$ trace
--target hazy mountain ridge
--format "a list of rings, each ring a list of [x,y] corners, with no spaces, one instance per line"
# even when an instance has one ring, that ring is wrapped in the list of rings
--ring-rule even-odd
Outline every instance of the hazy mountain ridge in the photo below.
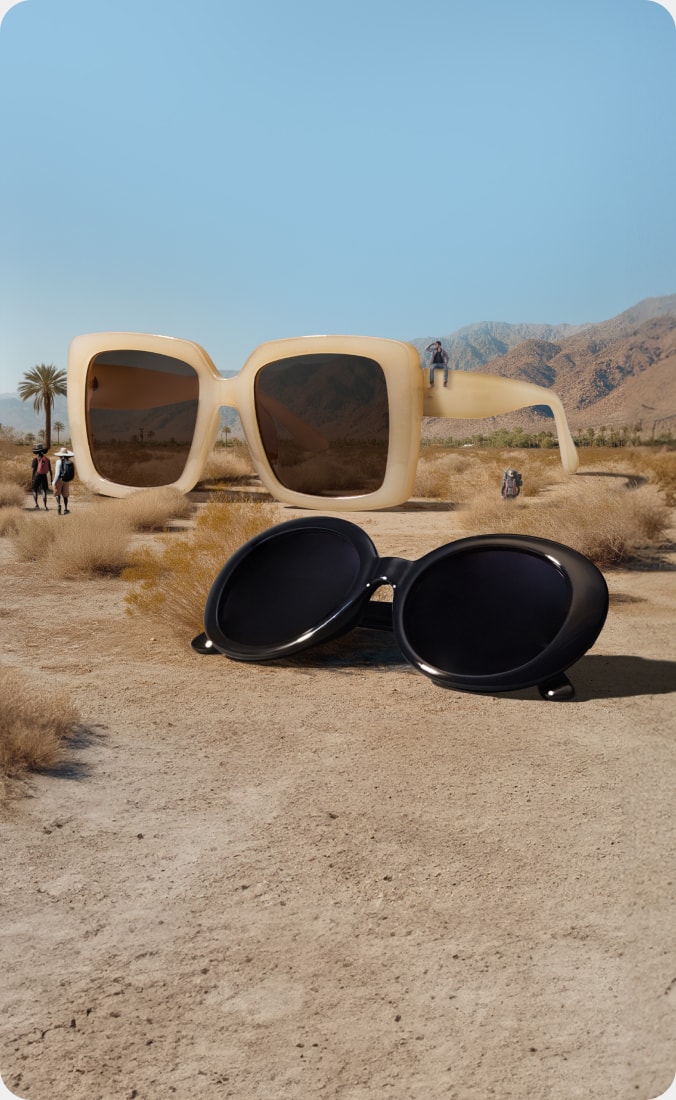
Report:
[[[646,427],[671,420],[676,427],[676,295],[645,299],[609,320],[581,325],[485,322],[468,325],[441,339],[453,369],[481,371],[507,377],[523,379],[554,390],[563,402],[571,427],[642,425]],[[530,409],[484,421],[426,420],[424,434],[429,437],[458,436],[494,431],[498,426],[522,427],[537,431],[553,425],[540,411]],[[35,414],[31,401],[23,402],[14,394],[0,394],[0,424],[20,431],[37,433],[44,425],[44,414]],[[57,398],[51,421],[68,422],[66,398]],[[232,410],[222,410],[222,421],[240,435],[237,414]],[[425,347],[438,337],[434,336],[409,341],[423,354]]]
[[[475,325],[441,340],[457,369],[482,371],[505,377],[523,379],[554,390],[561,399],[572,428],[643,424],[644,430],[658,422],[673,419],[676,425],[676,295],[646,299],[610,320],[581,326]],[[493,431],[499,426],[522,427],[535,431],[552,425],[542,413],[533,409],[483,421],[427,420],[424,434],[431,436],[461,436]],[[481,356],[481,349],[489,350],[498,343],[512,343],[506,352],[487,358]],[[418,339],[415,346],[423,347],[431,341]]]
[[[31,432],[36,435],[40,429],[44,429],[45,423],[43,411],[38,414],[34,411],[32,398],[24,403],[16,394],[0,393],[0,424],[5,427],[9,427],[22,433]],[[67,399],[63,397],[57,397],[52,412],[52,429],[55,440],[56,436],[53,426],[56,420],[68,425]],[[66,428],[66,438],[68,433]]]

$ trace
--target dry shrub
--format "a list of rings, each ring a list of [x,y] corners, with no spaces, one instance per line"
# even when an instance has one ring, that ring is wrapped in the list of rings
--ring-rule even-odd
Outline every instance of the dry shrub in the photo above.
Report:
[[[42,561],[49,550],[57,532],[57,527],[48,513],[41,511],[37,515],[24,513],[18,523],[8,533],[17,559],[22,562]]]
[[[0,460],[0,481],[4,484],[11,484],[20,487],[25,492],[29,490],[31,482],[31,470],[30,465],[24,458],[12,457],[7,457]]]
[[[663,492],[666,504],[671,507],[676,506],[676,451],[632,451],[627,454],[628,464],[633,472],[646,477]]]
[[[0,510],[0,537],[7,536],[16,532],[25,518],[25,512],[23,508],[15,507],[7,507]]]
[[[479,498],[502,502],[500,492],[504,471],[511,466],[521,473],[523,481],[521,497],[534,497],[569,479],[561,467],[558,452],[534,450],[514,451],[473,451],[471,462],[460,481],[457,498],[470,504]]]
[[[125,598],[128,612],[150,615],[174,634],[195,633],[201,629],[205,601],[212,584],[221,567],[238,547],[279,520],[277,512],[255,503],[213,504],[206,506],[198,516],[194,529],[184,536],[173,535],[160,550],[144,546],[132,551],[129,566],[121,576],[131,585]]]
[[[46,565],[51,575],[68,579],[74,578],[119,575],[129,561],[131,526],[115,508],[99,503],[82,514],[67,516],[53,525],[54,534],[48,551]]]
[[[423,451],[419,459],[413,491],[413,497],[449,501],[459,499],[459,486],[464,480],[472,467],[471,459],[454,453],[435,450]]]
[[[23,506],[25,500],[26,492],[25,488],[15,483],[4,481],[0,481],[0,508],[15,507],[19,507]]]
[[[230,448],[216,448],[210,455],[199,483],[212,482],[236,482],[247,481],[255,475],[254,468],[248,450],[244,445]]]
[[[185,518],[191,515],[194,509],[193,503],[179,490],[168,486],[154,489],[140,490],[125,498],[112,502],[109,506],[129,529],[136,531],[164,530],[172,519]]]
[[[495,499],[494,495],[476,498],[468,510],[457,515],[458,523],[469,535],[494,532],[526,534],[549,539],[572,547],[600,565],[619,564],[638,556],[643,549],[661,543],[669,523],[669,513],[659,492],[652,485],[630,490],[619,486],[613,480],[601,485],[581,478],[572,480],[557,493],[532,501]]]
[[[41,562],[50,575],[66,578],[118,574],[127,563],[130,534],[130,527],[114,509],[99,503],[80,515],[58,517],[42,512],[37,515],[23,513],[18,519],[15,529],[8,532],[17,560],[24,562]]]
[[[53,766],[62,758],[64,738],[73,731],[79,722],[79,715],[74,705],[63,692],[36,693],[35,685],[25,674],[13,669],[3,668],[0,678],[0,770],[3,777],[15,777],[29,770],[38,770]]]

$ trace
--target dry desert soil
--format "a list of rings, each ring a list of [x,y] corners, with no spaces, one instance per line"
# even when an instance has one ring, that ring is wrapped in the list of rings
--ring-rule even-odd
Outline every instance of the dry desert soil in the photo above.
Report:
[[[409,667],[387,635],[371,631],[284,665],[252,666],[192,653],[188,638],[160,639],[151,623],[124,615],[122,580],[59,581],[16,561],[7,538],[2,541],[1,662],[30,673],[37,695],[68,688],[84,723],[62,766],[31,778],[2,809],[1,1034],[0,1075],[11,1092],[27,1100],[226,1100],[524,1100],[650,1100],[668,1089],[676,1071],[676,982],[674,798],[675,546],[666,549],[660,566],[606,571],[612,601],[606,626],[593,648],[571,671],[578,697],[569,703],[542,702],[536,689],[488,697],[443,690]],[[416,557],[454,537],[452,512],[411,507],[354,515],[384,553]]]

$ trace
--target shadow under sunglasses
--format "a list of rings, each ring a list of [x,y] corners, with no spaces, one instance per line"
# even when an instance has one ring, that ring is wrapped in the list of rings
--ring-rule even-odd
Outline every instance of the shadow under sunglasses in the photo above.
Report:
[[[443,546],[414,561],[396,557],[380,557],[369,535],[354,523],[331,517],[307,517],[277,525],[251,539],[226,562],[213,583],[205,604],[204,632],[192,640],[192,648],[200,654],[219,653],[239,661],[262,662],[287,657],[362,627],[392,631],[406,660],[438,684],[469,692],[503,692],[537,686],[544,699],[562,700],[574,697],[574,687],[564,674],[593,644],[605,623],[609,594],[603,575],[589,559],[562,544],[530,536],[491,534],[467,538]],[[384,584],[393,588],[392,602],[372,601],[375,591]]]

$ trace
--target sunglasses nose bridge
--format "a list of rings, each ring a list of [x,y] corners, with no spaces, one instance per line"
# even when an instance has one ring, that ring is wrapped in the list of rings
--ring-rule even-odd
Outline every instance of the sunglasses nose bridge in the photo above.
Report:
[[[394,590],[401,581],[411,564],[409,560],[404,558],[391,556],[380,558],[377,563],[369,586],[374,589],[382,585],[390,585]]]
[[[220,408],[227,407],[238,409],[240,408],[240,393],[239,376],[228,378],[221,377],[215,380],[214,401]]]

